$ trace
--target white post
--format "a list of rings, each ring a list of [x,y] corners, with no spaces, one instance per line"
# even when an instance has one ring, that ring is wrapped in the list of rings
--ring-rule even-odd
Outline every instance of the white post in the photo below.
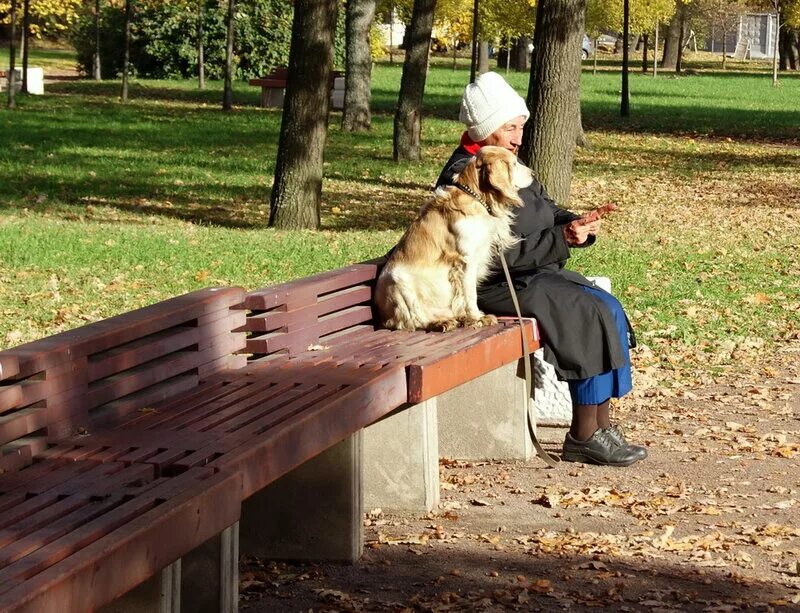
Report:
[[[776,8],[775,19],[775,31],[773,39],[773,86],[778,87],[778,70],[779,48],[780,14],[777,5],[778,0],[773,0],[773,4]]]

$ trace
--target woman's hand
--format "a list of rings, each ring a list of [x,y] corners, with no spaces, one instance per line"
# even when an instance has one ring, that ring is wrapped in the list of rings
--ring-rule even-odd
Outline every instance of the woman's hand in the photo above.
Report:
[[[588,222],[584,217],[573,221],[563,226],[564,238],[569,246],[577,246],[581,245],[587,241],[590,235],[595,235],[600,231],[601,221],[598,219]]]

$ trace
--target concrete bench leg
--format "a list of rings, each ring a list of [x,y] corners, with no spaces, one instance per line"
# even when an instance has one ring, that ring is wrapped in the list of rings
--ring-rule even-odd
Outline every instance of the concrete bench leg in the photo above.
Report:
[[[363,552],[362,471],[362,434],[358,432],[300,466],[243,502],[241,520],[241,553],[261,556],[268,559],[334,561],[356,562]]]
[[[366,510],[378,508],[387,511],[429,512],[439,504],[439,482],[437,420],[437,404],[435,398],[419,404],[404,406],[364,430],[364,501]]]
[[[239,522],[237,522],[182,558],[181,603],[183,610],[188,613],[237,613],[238,607]]]
[[[179,559],[145,582],[118,599],[100,608],[97,613],[180,613],[181,607],[181,560]]]
[[[530,459],[532,452],[532,443],[527,424],[527,408],[529,400],[526,396],[525,383],[520,365],[516,362],[497,369],[441,395],[438,397],[439,453],[445,457],[472,460],[495,459]]]

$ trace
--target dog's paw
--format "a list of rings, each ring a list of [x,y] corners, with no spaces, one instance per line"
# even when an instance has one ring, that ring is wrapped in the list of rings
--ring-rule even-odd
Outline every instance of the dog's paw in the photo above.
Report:
[[[459,327],[459,321],[453,319],[448,320],[442,320],[434,322],[428,325],[427,330],[435,332],[448,332],[455,329]]]
[[[484,314],[479,321],[481,326],[490,326],[495,325],[499,322],[496,316],[489,314]]]

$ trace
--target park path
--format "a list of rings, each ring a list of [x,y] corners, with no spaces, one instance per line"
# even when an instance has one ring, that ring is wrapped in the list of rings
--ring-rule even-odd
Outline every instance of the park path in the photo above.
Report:
[[[651,457],[632,468],[620,469],[564,464],[550,471],[540,461],[471,463],[443,460],[441,466],[443,488],[440,509],[428,515],[388,515],[375,509],[366,520],[368,545],[363,559],[356,565],[293,565],[248,558],[242,563],[242,611],[511,611],[515,610],[672,611],[800,611],[800,341],[791,341],[750,367],[679,389],[651,384],[623,402],[619,412],[631,440],[648,444]],[[565,430],[547,428],[542,435],[556,449]]]

